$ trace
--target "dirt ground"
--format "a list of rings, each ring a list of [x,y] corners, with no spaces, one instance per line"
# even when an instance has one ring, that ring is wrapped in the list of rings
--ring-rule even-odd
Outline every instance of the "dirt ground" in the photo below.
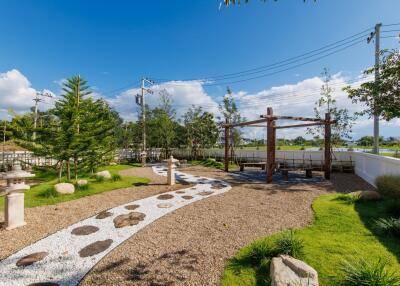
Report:
[[[278,185],[241,181],[221,171],[202,167],[188,167],[180,170],[187,173],[225,180],[232,185],[233,189],[224,194],[199,201],[177,210],[161,218],[134,235],[114,250],[97,264],[79,285],[147,285],[151,286],[172,285],[214,285],[218,284],[225,262],[236,253],[239,249],[257,238],[286,229],[303,227],[311,222],[313,217],[311,203],[319,195],[334,191],[348,192],[361,189],[370,189],[369,185],[356,176],[349,174],[333,174],[331,183],[327,182],[308,184]],[[152,182],[149,186],[133,187],[109,192],[56,205],[26,209],[27,226],[11,231],[0,230],[0,260],[19,249],[73,223],[93,215],[101,211],[124,203],[167,191],[168,187],[164,185],[166,178],[155,175],[150,168],[135,168],[121,172],[124,174],[151,178]]]

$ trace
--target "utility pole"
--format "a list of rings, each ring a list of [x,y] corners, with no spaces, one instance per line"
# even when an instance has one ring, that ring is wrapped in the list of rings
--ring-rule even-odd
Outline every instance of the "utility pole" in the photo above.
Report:
[[[43,100],[43,99],[39,97],[43,97],[43,96],[51,98],[53,96],[49,93],[46,93],[42,91],[43,92],[36,92],[36,95],[34,99],[33,100],[35,101],[34,118],[34,130],[35,130],[33,134],[33,140],[37,139],[36,138],[36,133],[37,123],[38,115],[37,117],[38,111],[38,103]]]
[[[371,33],[367,40],[368,44],[369,43],[371,42],[374,37],[375,39],[375,83],[377,83],[379,79],[380,50],[380,29],[382,25],[383,24],[379,23],[375,25],[375,31]],[[379,155],[379,115],[377,111],[376,110],[376,106],[374,106],[375,110],[374,111],[374,140],[373,153]],[[375,98],[379,96],[379,94],[375,94]]]
[[[142,132],[143,136],[142,140],[142,147],[141,158],[142,166],[145,166],[146,162],[146,154],[147,156],[146,149],[146,126],[145,122],[146,118],[145,111],[146,113],[145,106],[145,93],[148,93],[153,94],[153,91],[150,89],[145,87],[145,83],[151,84],[155,83],[154,82],[146,78],[142,78],[141,81],[141,94],[137,94],[136,97],[136,102],[140,107],[141,105],[142,121],[143,127]]]

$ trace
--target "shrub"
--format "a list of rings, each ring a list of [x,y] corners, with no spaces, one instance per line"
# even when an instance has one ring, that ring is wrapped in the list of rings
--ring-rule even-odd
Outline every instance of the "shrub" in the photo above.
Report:
[[[89,189],[89,185],[87,184],[82,185],[76,184],[75,183],[75,187],[77,190],[84,191]]]
[[[46,198],[51,198],[58,197],[59,195],[59,194],[55,189],[54,187],[50,187],[46,189],[40,193],[39,192],[39,196]]]
[[[94,177],[96,182],[104,182],[105,178],[102,176],[95,175],[95,177]]]
[[[360,201],[360,199],[361,199],[359,195],[341,194],[339,194],[335,199],[335,200],[344,202],[348,204],[353,204]]]
[[[366,261],[363,259],[359,259],[351,262],[345,261],[342,264],[341,270],[345,273],[342,283],[343,286],[400,286],[400,276],[394,272],[387,271],[387,264],[380,259],[375,262]]]
[[[296,237],[293,230],[289,230],[291,231],[285,232],[281,235],[281,237],[276,240],[277,249],[277,253],[280,254],[284,254],[289,255],[296,258],[301,258],[302,254],[303,256],[303,251],[304,245],[303,241]]]
[[[271,259],[277,254],[277,251],[275,247],[263,241],[258,241],[256,242],[255,242],[250,246],[249,259],[252,265],[259,265]]]
[[[386,213],[389,217],[400,218],[400,200],[395,200],[391,201],[386,205],[385,210]]]
[[[400,237],[400,219],[398,218],[381,218],[375,221],[376,228],[384,233]]]
[[[115,181],[120,181],[122,179],[120,175],[118,174],[114,174],[112,175],[112,179],[115,183]]]
[[[400,198],[400,175],[382,175],[384,176],[379,176],[376,180],[376,185],[379,192],[383,195]]]

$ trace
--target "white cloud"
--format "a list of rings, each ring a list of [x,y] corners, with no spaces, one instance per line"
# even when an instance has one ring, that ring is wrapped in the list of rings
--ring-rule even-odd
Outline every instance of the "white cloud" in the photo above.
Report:
[[[32,87],[30,81],[19,71],[15,69],[0,74],[0,107],[1,105],[0,114],[0,118],[8,118],[9,116],[7,111],[11,109],[19,113],[28,111],[34,104],[33,98],[35,98],[37,90]],[[53,106],[55,94],[50,91],[46,89],[42,92],[53,95],[53,98],[44,97],[42,102],[39,103],[39,110],[46,110],[52,106]]]
[[[218,105],[213,98],[208,95],[204,90],[202,82],[198,81],[171,81],[161,84],[152,86],[153,94],[146,93],[145,97],[146,103],[152,108],[159,106],[159,92],[165,89],[170,94],[173,107],[175,109],[177,118],[180,118],[187,110],[191,105],[202,106],[204,110],[214,113],[218,113]],[[140,93],[140,89],[137,88],[128,90],[113,98],[106,98],[111,104],[121,115],[125,120],[137,120],[138,108],[135,102],[135,95]]]

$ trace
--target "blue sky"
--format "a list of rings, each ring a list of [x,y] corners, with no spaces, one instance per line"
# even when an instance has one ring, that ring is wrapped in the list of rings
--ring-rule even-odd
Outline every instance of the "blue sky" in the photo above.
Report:
[[[55,93],[59,91],[58,81],[75,74],[79,74],[86,78],[98,94],[115,101],[116,107],[124,104],[122,93],[133,94],[142,75],[161,81],[192,79],[237,72],[277,62],[321,47],[340,40],[374,26],[378,22],[385,24],[399,23],[400,0],[346,0],[307,2],[293,0],[269,1],[264,3],[254,0],[249,4],[235,7],[220,7],[220,0],[98,1],[61,1],[57,0],[9,1],[2,0],[1,4],[0,21],[3,31],[0,35],[0,73],[4,74],[15,69],[29,81],[29,88],[37,90],[49,89]],[[323,67],[328,67],[332,74],[338,74],[345,80],[359,75],[361,70],[373,64],[373,45],[365,42],[315,62],[274,75],[230,85],[235,93],[247,93],[246,101],[271,88],[297,84],[320,75]],[[209,97],[205,108],[212,106],[210,100],[219,102],[225,91],[226,83],[214,86],[195,86],[197,92],[201,89],[202,96]],[[386,38],[382,40],[382,48],[399,47],[398,39]],[[400,135],[396,121],[393,126],[383,127],[384,135]],[[364,122],[365,126],[358,128],[357,135],[373,133],[369,125]],[[3,100],[1,108],[7,109],[13,100]],[[395,29],[400,30],[400,26],[383,27],[383,30]],[[314,99],[309,98],[308,109],[312,110]],[[190,104],[190,95],[185,95],[185,104]],[[0,95],[3,99],[8,96],[4,91]],[[176,91],[176,102],[181,91]],[[127,118],[134,113],[125,113]],[[384,36],[396,34],[387,32]]]

